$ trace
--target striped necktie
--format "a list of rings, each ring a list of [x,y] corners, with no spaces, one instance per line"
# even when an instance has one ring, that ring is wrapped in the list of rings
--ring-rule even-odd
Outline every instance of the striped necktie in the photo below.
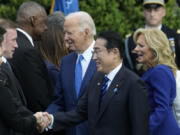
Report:
[[[105,93],[106,95],[108,83],[109,80],[105,75],[104,79],[101,89],[100,102],[100,106],[104,98]]]

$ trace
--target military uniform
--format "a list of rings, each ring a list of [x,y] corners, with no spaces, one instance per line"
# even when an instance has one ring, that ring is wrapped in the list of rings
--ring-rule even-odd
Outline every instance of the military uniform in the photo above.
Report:
[[[129,36],[127,36],[125,42],[125,53],[124,64],[129,68],[135,72],[140,75],[142,75],[143,72],[142,69],[141,70],[138,66],[137,60],[136,62],[137,55],[131,52],[133,51],[136,46],[133,40],[133,35]],[[171,48],[175,55],[175,60],[178,67],[180,70],[180,39],[179,35],[180,37],[179,30],[178,33],[175,31],[171,29],[164,26],[162,26],[161,30],[165,33],[169,41],[170,45]]]

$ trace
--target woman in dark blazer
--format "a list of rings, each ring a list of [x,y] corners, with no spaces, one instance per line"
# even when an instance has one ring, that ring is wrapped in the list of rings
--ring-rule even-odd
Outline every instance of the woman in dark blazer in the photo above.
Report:
[[[44,61],[48,70],[48,74],[51,80],[51,81],[53,88],[54,89],[56,85],[56,81],[58,80],[59,71],[60,69],[60,65],[62,57],[68,54],[68,51],[65,45],[64,36],[64,15],[59,11],[55,11],[57,12],[54,12],[50,15],[47,18],[47,22],[46,22],[48,29],[44,32],[42,36],[42,40],[37,44],[35,44],[37,48],[40,52],[42,55],[44,59]],[[57,93],[59,92],[54,91],[54,98],[57,98]],[[63,135],[63,132],[62,132],[55,133],[59,135],[59,134]]]
[[[51,80],[53,88],[54,87],[55,87],[59,72],[60,64],[62,57],[68,54],[67,48],[66,48],[64,40],[64,29],[63,31],[64,23],[64,15],[59,11],[57,11],[48,16],[46,24],[47,24],[48,29],[43,33],[41,42],[37,44],[36,45],[36,46],[39,50],[44,58],[45,63],[47,67],[49,76]]]
[[[150,134],[153,135],[180,135],[180,130],[176,121],[173,113],[172,106],[174,100],[176,96],[176,82],[175,80],[177,67],[174,60],[173,54],[169,46],[169,43],[167,38],[164,33],[160,30],[156,29],[139,29],[135,32],[134,36],[134,40],[136,44],[136,49],[135,47],[134,52],[138,55],[137,60],[143,67],[145,71],[145,72],[142,77],[146,84],[148,90],[150,109],[151,107],[150,120]]]

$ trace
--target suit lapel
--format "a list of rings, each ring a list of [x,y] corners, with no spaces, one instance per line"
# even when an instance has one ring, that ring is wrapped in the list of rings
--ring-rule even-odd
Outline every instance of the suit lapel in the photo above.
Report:
[[[108,106],[108,105],[113,98],[117,91],[118,90],[120,90],[122,86],[123,82],[124,66],[122,66],[122,67],[118,72],[111,83],[106,94],[105,93],[104,100],[103,99],[102,103],[99,114],[99,118],[100,118],[105,110]]]
[[[27,37],[21,32],[17,30],[17,34],[18,38],[17,40],[21,40],[21,38],[22,38],[27,41],[26,42],[24,45],[23,43],[19,44],[18,43],[18,47],[22,48],[21,47],[23,46],[27,48],[29,47],[33,47],[33,46]],[[21,41],[21,42],[22,42],[23,41]]]
[[[19,96],[20,96],[21,100],[24,105],[27,105],[27,101],[26,100],[23,92],[19,83],[12,70],[10,69],[9,68],[7,64],[8,63],[4,63],[5,68],[4,68],[6,71],[8,75],[8,77],[9,75],[13,84],[16,88]],[[14,90],[13,94],[15,92]]]
[[[162,24],[161,30],[162,30],[165,34],[167,30],[166,27],[165,28]]]
[[[94,100],[93,104],[93,108],[94,110],[92,111],[95,111],[97,115],[98,113],[99,115],[99,106],[100,102],[99,104],[100,100],[99,98],[100,98],[101,91],[101,87],[103,82],[104,76],[102,73],[99,78],[94,82],[96,82],[95,87],[92,88],[95,90],[93,97],[93,102]],[[98,115],[97,116],[98,118]]]
[[[77,60],[77,56],[79,56],[75,52],[74,55],[72,55],[73,58],[72,58],[72,63],[70,62],[70,67],[72,67],[72,69],[69,69],[69,70],[71,72],[70,74],[72,75],[72,84],[73,85],[72,88],[73,88],[73,97],[74,97],[74,101],[77,101],[77,97],[76,97],[76,89],[75,89],[75,67],[76,67],[76,60]],[[72,72],[71,71],[72,71]]]
[[[85,88],[87,85],[89,81],[95,72],[97,71],[95,62],[91,59],[91,60],[88,67],[84,77],[82,83],[79,94],[78,98],[82,96],[85,90]]]

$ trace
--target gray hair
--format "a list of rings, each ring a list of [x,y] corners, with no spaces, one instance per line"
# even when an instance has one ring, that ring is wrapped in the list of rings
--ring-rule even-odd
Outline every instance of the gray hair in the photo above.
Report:
[[[43,6],[42,6],[36,2],[32,1],[26,1],[28,2],[24,2],[19,8],[17,14],[16,20],[17,22],[26,21],[26,19],[32,16],[37,16],[46,14],[46,12]]]
[[[55,12],[54,12],[47,17],[47,24],[48,26],[52,25],[56,25],[59,26],[63,31],[64,27],[64,20],[65,22],[64,14],[62,12],[58,11],[57,11]]]
[[[92,34],[95,35],[96,35],[96,29],[95,24],[92,18],[87,12],[83,11],[78,11],[80,12],[75,12],[70,14],[65,17],[65,19],[68,19],[74,17],[79,17],[78,20],[79,18],[78,24],[79,22],[80,28],[81,30],[85,30],[87,27],[90,31],[91,29]]]

